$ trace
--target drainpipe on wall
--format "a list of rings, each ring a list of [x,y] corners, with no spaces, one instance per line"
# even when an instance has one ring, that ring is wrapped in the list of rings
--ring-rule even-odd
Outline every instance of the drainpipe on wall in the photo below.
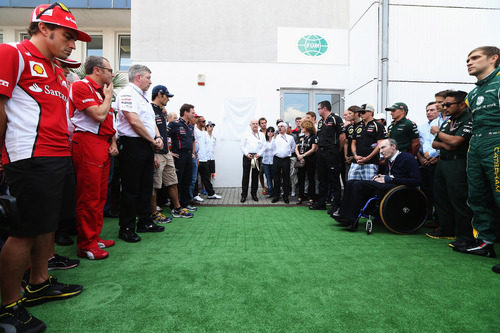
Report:
[[[385,113],[385,107],[387,106],[388,84],[388,49],[389,13],[389,0],[379,0],[379,27],[378,31],[379,57],[378,84],[378,110]]]

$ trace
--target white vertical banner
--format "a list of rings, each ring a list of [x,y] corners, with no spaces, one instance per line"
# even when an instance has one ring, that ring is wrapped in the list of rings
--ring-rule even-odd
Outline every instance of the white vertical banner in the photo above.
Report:
[[[255,98],[227,98],[224,102],[224,124],[222,136],[223,140],[230,140],[239,141],[244,134],[248,131],[250,131],[249,125],[251,120],[255,118],[256,106],[257,103]]]
[[[284,63],[330,64],[343,65],[348,65],[348,31],[339,29],[298,28],[292,28],[278,27],[277,48],[277,62]]]

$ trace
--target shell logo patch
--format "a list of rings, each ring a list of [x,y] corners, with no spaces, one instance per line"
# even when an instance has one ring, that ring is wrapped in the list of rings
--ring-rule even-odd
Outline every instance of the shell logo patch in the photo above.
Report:
[[[42,67],[38,65],[34,65],[33,68],[34,71],[38,74],[43,74],[44,70],[43,67]]]
[[[41,77],[47,78],[48,77],[44,67],[42,63],[37,62],[33,61],[30,61],[30,66],[31,74],[32,76]]]

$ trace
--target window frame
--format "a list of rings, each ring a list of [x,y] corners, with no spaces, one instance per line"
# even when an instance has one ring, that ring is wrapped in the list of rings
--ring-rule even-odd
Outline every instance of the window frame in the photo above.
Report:
[[[116,45],[117,45],[116,49],[116,53],[115,58],[116,56],[115,66],[115,70],[118,72],[127,72],[129,68],[123,69],[121,69],[121,53],[122,55],[121,48],[121,41],[122,37],[128,37],[130,41],[130,48],[131,46],[131,33],[129,32],[117,32],[116,35]],[[130,59],[132,59],[131,56],[131,51],[130,54]]]
[[[285,94],[308,94],[308,103],[309,103],[307,112],[311,111],[315,112],[318,121],[320,117],[317,110],[316,95],[339,95],[339,102],[338,113],[336,109],[335,104],[332,104],[332,111],[336,114],[343,118],[344,104],[344,98],[345,90],[338,89],[316,88],[280,88],[280,119],[286,120],[284,119],[285,113],[284,104]],[[295,126],[294,120],[290,125]]]

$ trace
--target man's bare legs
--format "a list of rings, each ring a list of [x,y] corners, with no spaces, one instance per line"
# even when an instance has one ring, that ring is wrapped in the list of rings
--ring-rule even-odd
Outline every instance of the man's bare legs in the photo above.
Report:
[[[178,209],[181,208],[178,195],[178,189],[177,184],[175,184],[167,187],[168,194],[171,200],[172,206],[173,204],[174,209]],[[152,211],[153,213],[157,212],[157,189],[153,189],[152,200],[151,198],[152,206]]]
[[[177,184],[173,184],[175,185],[172,185],[167,188],[169,196],[173,205],[174,209],[178,209],[182,207],[181,206],[179,200],[178,192],[178,188]]]
[[[30,283],[35,284],[40,284],[48,279],[48,260],[52,254],[54,241],[54,233],[48,233],[33,237],[9,237],[4,245],[0,254],[0,288],[2,296],[2,305],[9,304],[18,300],[21,298],[20,292],[21,280],[27,267],[31,263]]]

